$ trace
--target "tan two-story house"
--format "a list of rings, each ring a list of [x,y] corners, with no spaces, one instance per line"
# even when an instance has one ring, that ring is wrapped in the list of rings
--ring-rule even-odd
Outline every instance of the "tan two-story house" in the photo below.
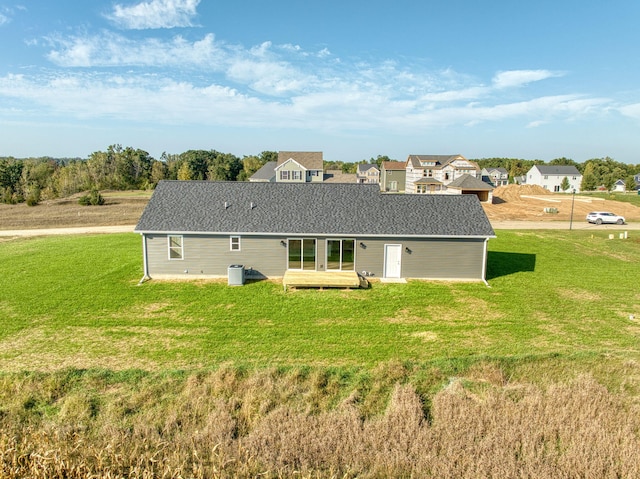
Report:
[[[276,182],[290,183],[323,182],[323,152],[296,152],[278,151],[278,157],[277,164],[275,168],[275,178]]]

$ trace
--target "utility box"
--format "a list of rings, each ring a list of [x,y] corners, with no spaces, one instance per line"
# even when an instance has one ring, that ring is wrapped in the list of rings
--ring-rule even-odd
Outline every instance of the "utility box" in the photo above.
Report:
[[[244,265],[228,265],[228,286],[243,286],[245,278]]]

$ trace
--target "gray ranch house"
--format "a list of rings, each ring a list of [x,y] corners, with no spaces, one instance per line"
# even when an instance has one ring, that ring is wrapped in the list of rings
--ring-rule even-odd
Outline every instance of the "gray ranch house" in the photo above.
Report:
[[[448,196],[383,194],[378,185],[309,183],[175,181],[160,181],[134,230],[142,235],[145,278],[206,278],[227,277],[229,265],[243,265],[249,278],[282,278],[290,270],[316,273],[345,271],[372,278],[415,278],[439,280],[486,281],[487,241],[496,235],[476,195],[456,195]]]

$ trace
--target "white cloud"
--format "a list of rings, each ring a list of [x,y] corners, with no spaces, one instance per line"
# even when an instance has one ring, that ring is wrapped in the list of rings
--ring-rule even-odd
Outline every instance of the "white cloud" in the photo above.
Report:
[[[547,70],[511,70],[497,73],[493,79],[493,85],[497,88],[505,88],[518,87],[530,83],[543,80],[554,77],[563,76],[563,74],[558,72],[554,72]]]
[[[618,109],[622,114],[628,117],[640,120],[640,103],[634,103],[636,104],[632,104],[620,107]]]
[[[39,78],[17,75],[0,76],[0,97],[23,101],[22,116],[34,111],[54,116],[63,115],[80,119],[115,119],[148,124],[150,118],[161,124],[245,126],[333,131],[382,131],[406,134],[424,132],[425,128],[461,125],[469,126],[484,122],[522,121],[523,126],[533,127],[546,122],[571,120],[586,115],[597,113],[608,106],[609,100],[601,98],[586,98],[576,95],[547,96],[520,102],[493,104],[472,103],[444,105],[427,101],[419,97],[400,99],[390,95],[385,85],[355,84],[347,79],[336,80],[330,87],[317,81],[313,89],[299,92],[295,95],[267,99],[226,85],[213,82],[203,86],[156,75],[137,75],[133,73],[115,75],[78,72]],[[276,79],[268,87],[277,90]]]
[[[142,2],[132,6],[124,6],[116,3],[111,13],[104,16],[122,28],[139,30],[144,29],[172,28],[177,27],[186,27],[193,26],[192,20],[197,14],[196,9],[201,0],[151,0],[146,2]]]
[[[0,12],[0,26],[2,26],[8,23],[9,23],[9,17],[8,17]]]
[[[47,57],[58,67],[58,73],[40,76],[6,76],[0,79],[0,98],[9,98],[13,105],[24,104],[24,114],[36,110],[55,116],[66,115],[77,118],[113,118],[142,123],[153,121],[175,124],[282,127],[298,129],[333,131],[392,131],[400,134],[423,132],[427,128],[509,121],[532,127],[548,122],[565,121],[599,113],[612,105],[610,100],[579,95],[537,95],[525,89],[518,91],[518,101],[507,101],[504,89],[562,75],[548,70],[523,70],[499,72],[486,84],[474,77],[451,70],[431,71],[418,64],[404,64],[397,60],[375,62],[339,61],[326,50],[311,54],[295,44],[275,45],[268,41],[248,48],[216,41],[212,33],[194,41],[178,36],[165,40],[155,37],[136,40],[108,31],[95,35],[50,38],[51,50]],[[622,113],[640,116],[640,107],[631,105]]]
[[[141,41],[132,41],[123,36],[111,33],[105,33],[101,35],[89,37],[55,38],[49,39],[55,48],[46,56],[50,61],[59,66],[66,67],[98,67],[141,66],[154,67],[197,66],[204,69],[219,68],[219,64],[225,55],[221,48],[217,45],[213,34],[209,34],[200,40],[188,43],[184,38],[177,36],[167,42],[152,38]]]

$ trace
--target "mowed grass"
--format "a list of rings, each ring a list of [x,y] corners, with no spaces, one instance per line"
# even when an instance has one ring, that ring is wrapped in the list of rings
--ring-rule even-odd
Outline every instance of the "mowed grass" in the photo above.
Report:
[[[51,371],[66,367],[87,368],[164,370],[214,368],[224,362],[249,367],[329,366],[367,368],[385,361],[398,361],[419,364],[471,364],[478,361],[545,360],[556,358],[596,363],[605,356],[623,360],[640,360],[640,239],[631,234],[628,239],[608,239],[608,233],[541,231],[501,231],[489,242],[488,275],[489,287],[481,283],[448,283],[411,281],[407,284],[373,284],[369,290],[306,290],[284,291],[280,283],[269,281],[253,282],[241,287],[228,287],[225,281],[174,282],[151,281],[138,285],[142,272],[141,238],[134,234],[55,237],[10,240],[0,243],[0,371],[34,370]]]

